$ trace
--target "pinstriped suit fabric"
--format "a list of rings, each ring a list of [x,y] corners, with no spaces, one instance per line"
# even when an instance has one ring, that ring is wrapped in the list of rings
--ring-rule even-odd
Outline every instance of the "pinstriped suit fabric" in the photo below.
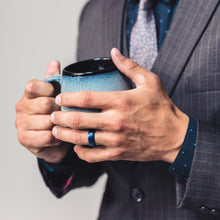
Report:
[[[98,5],[96,1],[91,1],[87,4],[82,13],[80,21],[80,26],[86,26],[87,30],[81,29],[79,31],[79,43],[80,47],[78,47],[78,60],[86,59],[90,59],[92,57],[110,57],[110,49],[115,46],[121,45],[121,28],[123,21],[123,15],[124,5],[122,0],[122,4],[116,4],[112,1],[105,1],[98,3]],[[104,25],[110,22],[112,25]]]
[[[107,171],[112,173],[108,186],[107,192],[111,191],[112,195],[105,196],[101,211],[100,219],[174,219],[210,219],[215,218],[210,215],[203,215],[199,213],[198,209],[203,206],[220,209],[220,202],[218,201],[220,176],[215,172],[220,171],[220,159],[219,155],[215,155],[220,143],[220,136],[214,139],[214,144],[210,143],[210,136],[201,130],[204,122],[209,122],[213,126],[220,118],[217,114],[220,108],[220,97],[214,86],[220,87],[220,83],[213,79],[220,78],[219,49],[220,42],[219,35],[219,23],[220,15],[218,6],[219,1],[193,1],[188,0],[180,2],[174,17],[172,24],[155,63],[152,70],[159,75],[167,91],[179,108],[194,117],[200,119],[200,129],[197,142],[198,142],[189,183],[186,191],[185,183],[177,183],[176,187],[177,191],[177,203],[178,207],[185,207],[195,212],[182,209],[176,209],[176,197],[174,180],[168,174],[168,165],[164,163],[137,163],[131,167],[129,174],[129,185],[127,179],[120,181],[120,185],[112,186],[115,182],[119,184],[118,180],[126,169],[118,170],[116,165],[108,164]],[[144,190],[145,198],[141,204],[136,204],[130,197],[123,198],[124,195],[128,196],[129,190],[133,187],[137,187]],[[116,43],[114,37],[119,35],[120,30],[114,29],[115,34],[109,42],[109,51],[113,46],[120,47],[121,45]],[[196,89],[202,90],[215,89],[211,93],[205,94],[201,94],[197,93]],[[114,205],[107,202],[110,197],[118,195],[119,204],[113,199]],[[111,0],[109,4],[115,3],[119,8],[122,7],[122,3]],[[100,1],[91,1],[97,5],[108,4]],[[113,27],[115,24],[108,22],[105,28]],[[213,186],[209,186],[211,182],[205,182],[204,177],[208,180],[212,179]],[[102,50],[101,56],[106,55],[108,51]],[[214,175],[209,175],[209,170],[218,169],[213,171]],[[207,143],[203,142],[203,137],[207,138]],[[96,52],[96,47],[98,44],[94,46],[94,55]],[[107,14],[113,14],[108,10]],[[202,171],[197,170],[200,166]],[[214,191],[215,194],[208,194]],[[206,148],[204,153],[202,148]],[[205,199],[200,199],[200,197],[205,197]],[[127,211],[123,211],[127,206]],[[122,22],[118,19],[117,23]],[[126,189],[123,195],[123,189]],[[105,30],[107,34],[110,32]],[[216,118],[212,118],[215,114]]]
[[[198,118],[199,122],[199,128],[196,151],[192,166],[191,173],[188,186],[185,191],[181,192],[181,188],[177,187],[177,200],[179,201],[179,205],[185,207],[191,207],[196,203],[198,207],[205,204],[210,207],[220,208],[220,196],[219,192],[220,172],[220,119],[219,115],[220,103],[220,77],[220,27],[219,23],[220,15],[220,8],[216,7],[214,16],[210,17],[209,16],[208,25],[205,29],[203,34],[199,40],[181,76],[172,96],[174,101],[180,109],[194,117]],[[184,192],[186,200],[182,200]],[[205,7],[209,7],[206,4]],[[194,35],[196,35],[195,30]]]
[[[169,164],[162,162],[128,162],[124,161],[110,162],[88,165],[82,165],[80,159],[77,169],[77,173],[84,173],[83,177],[75,175],[71,187],[75,188],[80,186],[91,185],[105,171],[108,175],[108,180],[100,212],[99,220],[204,220],[219,219],[219,215],[215,218],[211,213],[205,214],[199,211],[200,207],[207,207],[208,212],[214,209],[220,210],[220,82],[220,38],[220,13],[219,0],[203,0],[197,1],[185,0],[179,2],[173,21],[153,66],[152,71],[159,75],[166,90],[176,105],[184,112],[199,120],[199,128],[196,149],[188,184],[178,181],[169,175],[168,169]],[[127,54],[126,44],[123,40],[125,35],[121,30],[125,30],[126,4],[126,0],[91,0],[85,8],[81,16],[78,46],[78,60],[94,57],[108,56],[112,47],[122,48],[124,53]],[[140,189],[144,197],[141,203],[136,202],[131,193],[133,188]],[[85,178],[89,175],[90,179]]]

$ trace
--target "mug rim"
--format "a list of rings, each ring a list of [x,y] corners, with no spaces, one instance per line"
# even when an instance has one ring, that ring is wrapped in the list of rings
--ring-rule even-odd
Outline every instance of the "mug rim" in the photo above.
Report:
[[[110,57],[102,57],[100,58],[94,58],[86,60],[79,61],[74,63],[67,66],[63,69],[62,75],[67,76],[83,76],[94,75],[103,73],[107,73],[112,72],[118,70],[117,68]],[[89,68],[92,69],[91,71],[85,69]],[[82,69],[82,71],[79,71],[79,69]],[[75,67],[75,72],[74,70]]]

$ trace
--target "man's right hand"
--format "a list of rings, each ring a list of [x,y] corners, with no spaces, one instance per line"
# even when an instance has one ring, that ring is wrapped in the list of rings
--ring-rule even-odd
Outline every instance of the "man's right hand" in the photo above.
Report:
[[[42,81],[34,79],[27,83],[24,94],[20,101],[16,105],[16,113],[17,115],[15,124],[17,129],[19,142],[28,149],[28,150],[39,158],[43,159],[47,162],[54,163],[58,163],[62,161],[66,154],[71,144],[64,143],[57,139],[52,135],[52,129],[53,125],[50,119],[50,114],[55,111],[59,111],[59,106],[57,106],[54,100],[54,88],[52,84]],[[46,77],[53,75],[59,74],[60,70],[60,64],[57,60],[52,60],[48,65],[46,72]]]

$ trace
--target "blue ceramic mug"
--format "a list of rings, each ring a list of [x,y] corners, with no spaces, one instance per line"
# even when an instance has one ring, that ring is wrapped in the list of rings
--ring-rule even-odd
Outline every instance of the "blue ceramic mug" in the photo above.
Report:
[[[51,76],[44,81],[52,83],[54,82],[58,82],[61,88],[61,93],[69,92],[84,91],[96,91],[100,92],[113,91],[119,91],[128,90],[132,88],[132,84],[130,80],[116,68],[111,58],[97,58],[93,59],[87,60],[75,63],[68,66],[63,70],[62,75]],[[63,111],[80,111],[95,112],[99,112],[101,109],[93,109],[71,108],[62,106],[61,109]]]

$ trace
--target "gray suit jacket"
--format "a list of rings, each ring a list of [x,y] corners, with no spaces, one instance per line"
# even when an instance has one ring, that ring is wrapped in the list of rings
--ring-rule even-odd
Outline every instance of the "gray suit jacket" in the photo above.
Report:
[[[220,13],[219,0],[181,0],[174,16],[172,24],[153,67],[152,72],[158,74],[167,92],[177,106],[184,112],[198,119],[199,125],[197,144],[190,174],[188,184],[177,180],[168,173],[169,164],[162,162],[130,162],[124,161],[89,164],[79,160],[77,168],[69,190],[78,187],[91,185],[105,172],[109,175],[98,220],[186,220],[219,219],[220,205],[220,80]],[[85,6],[80,19],[80,24],[78,46],[78,60],[95,57],[110,56],[110,51],[112,47],[120,48],[127,57],[128,55],[125,32],[126,28],[126,0],[92,0]]]

